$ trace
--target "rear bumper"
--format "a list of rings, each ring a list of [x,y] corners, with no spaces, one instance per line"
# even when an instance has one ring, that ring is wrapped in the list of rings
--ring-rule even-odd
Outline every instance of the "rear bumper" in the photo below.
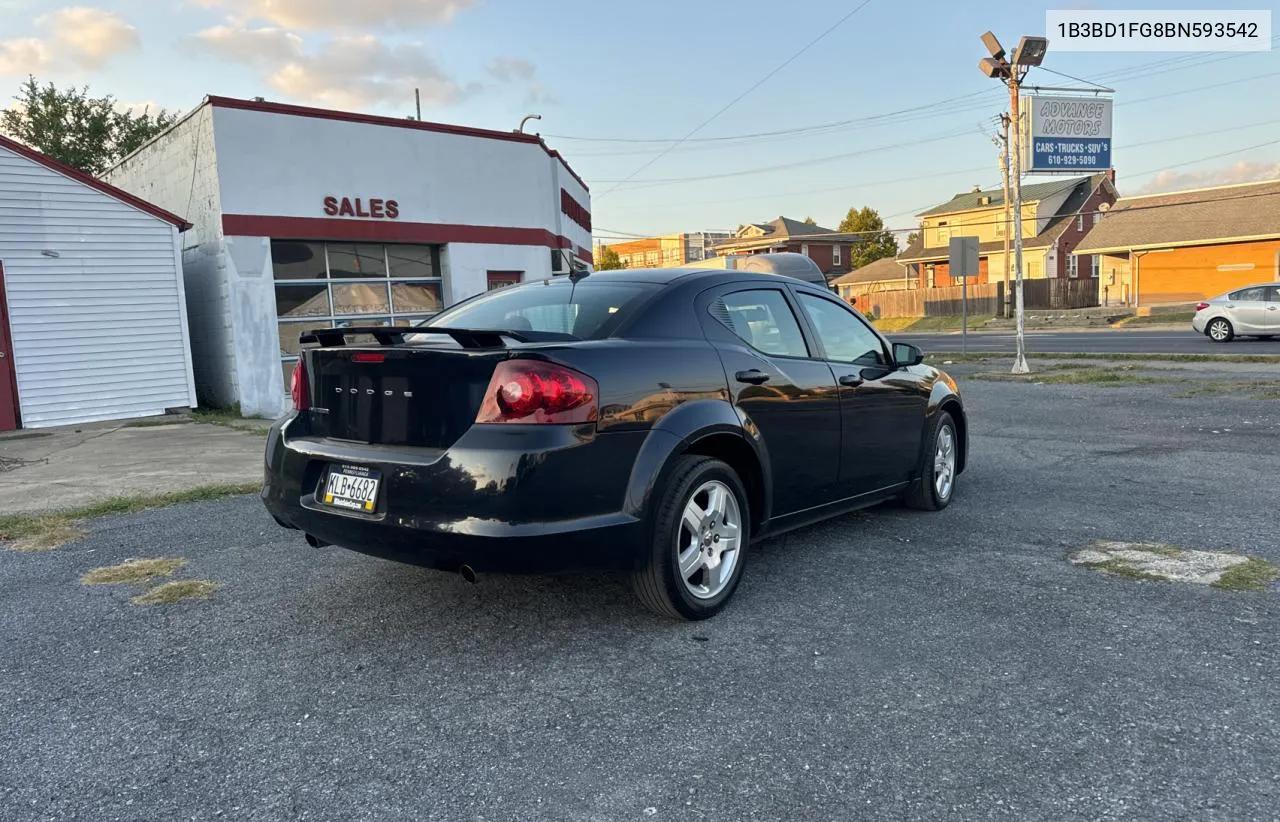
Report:
[[[643,521],[624,510],[631,469],[644,432],[598,434],[589,426],[521,426],[518,432],[504,426],[475,426],[447,450],[373,446],[309,436],[305,415],[279,421],[268,435],[263,503],[278,521],[334,545],[400,562],[451,571],[467,565],[480,572],[533,572],[634,567],[642,540]],[[373,513],[338,511],[316,501],[316,493],[331,462],[369,466],[383,475]]]
[[[1207,311],[1200,311],[1195,313],[1191,322],[1193,330],[1201,334],[1205,333],[1206,328],[1209,316]]]

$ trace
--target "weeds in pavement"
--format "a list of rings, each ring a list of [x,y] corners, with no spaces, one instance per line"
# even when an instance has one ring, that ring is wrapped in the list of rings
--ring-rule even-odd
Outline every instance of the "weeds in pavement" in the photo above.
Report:
[[[1244,394],[1248,392],[1262,392],[1254,395],[1256,399],[1280,399],[1280,382],[1272,380],[1247,380],[1231,381],[1204,381],[1187,390],[1173,395],[1178,398],[1193,398],[1207,396],[1219,396],[1231,394]]]
[[[1250,557],[1246,562],[1235,565],[1224,571],[1218,580],[1212,583],[1213,587],[1230,590],[1265,590],[1270,582],[1280,576],[1280,569],[1271,563],[1255,557]]]
[[[126,584],[139,584],[163,577],[168,577],[186,564],[187,560],[179,558],[159,558],[155,559],[131,559],[117,565],[93,569],[81,577],[82,584],[91,585]]]
[[[220,586],[216,583],[206,580],[179,580],[160,584],[143,593],[131,598],[131,603],[138,605],[158,605],[171,604],[188,599],[206,599]]]
[[[1113,369],[1095,370],[1071,370],[1057,371],[1047,369],[1041,372],[1023,375],[1007,373],[979,373],[970,376],[973,380],[1052,384],[1062,384],[1083,385],[1090,384],[1113,385],[1155,384],[1174,382],[1166,378],[1144,376],[1126,371]]]
[[[1171,581],[1168,577],[1148,572],[1138,568],[1125,559],[1119,558],[1114,558],[1094,563],[1085,563],[1083,567],[1133,579],[1153,581]]]
[[[13,550],[33,551],[54,549],[83,537],[84,533],[78,523],[83,520],[117,514],[134,513],[151,509],[254,493],[261,489],[260,483],[222,484],[202,486],[186,490],[154,495],[140,495],[110,498],[78,509],[37,514],[21,514],[0,516],[0,544]]]

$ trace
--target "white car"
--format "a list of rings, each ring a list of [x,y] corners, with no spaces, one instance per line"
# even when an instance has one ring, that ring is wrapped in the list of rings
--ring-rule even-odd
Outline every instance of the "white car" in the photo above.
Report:
[[[1280,284],[1259,284],[1242,288],[1213,298],[1197,305],[1192,324],[1194,330],[1207,336],[1215,342],[1228,342],[1238,336],[1254,336],[1265,339],[1280,335]]]

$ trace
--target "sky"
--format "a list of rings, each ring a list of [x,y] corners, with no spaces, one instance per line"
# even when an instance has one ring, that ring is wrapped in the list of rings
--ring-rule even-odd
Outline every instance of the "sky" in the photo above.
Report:
[[[83,6],[48,0],[0,0],[0,88],[16,89],[28,73],[59,85],[85,85],[126,105],[188,111],[208,95],[246,97],[398,116],[413,114],[413,88],[421,88],[425,120],[510,130],[529,112],[542,115],[527,130],[539,132],[590,185],[597,241],[680,231],[723,230],[784,215],[834,228],[850,207],[872,206],[894,230],[914,227],[917,213],[976,185],[993,188],[1000,181],[995,120],[1009,107],[1006,89],[978,72],[982,32],[991,29],[1010,49],[1021,34],[1045,34],[1045,10],[1060,8],[1196,9],[1220,2],[1083,2],[1079,0],[868,0],[771,0],[259,0],[86,0]],[[1255,53],[1054,53],[1052,40],[1044,67],[1115,88],[1113,162],[1121,195],[1280,177],[1280,49]],[[1036,69],[1028,81],[1074,87],[1082,84]],[[1247,0],[1239,6],[1271,9],[1277,0]]]

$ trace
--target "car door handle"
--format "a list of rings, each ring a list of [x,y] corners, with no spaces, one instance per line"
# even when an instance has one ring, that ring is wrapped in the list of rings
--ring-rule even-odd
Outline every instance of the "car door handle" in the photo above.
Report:
[[[1274,311],[1278,310],[1277,306],[1268,306],[1267,309],[1269,311]]]
[[[735,378],[738,382],[756,385],[762,384],[766,382],[770,379],[769,375],[757,369],[750,369],[735,372]]]
[[[843,386],[854,387],[860,386],[865,380],[861,375],[855,374],[847,374],[838,379],[839,384]]]

